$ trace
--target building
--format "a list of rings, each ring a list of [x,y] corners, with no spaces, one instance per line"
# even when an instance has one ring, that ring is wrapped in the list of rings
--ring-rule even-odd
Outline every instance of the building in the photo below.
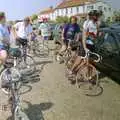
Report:
[[[102,10],[104,14],[104,17],[102,17],[106,20],[107,18],[112,16],[113,15],[113,11],[114,11],[112,7],[107,3],[99,0],[61,0],[63,1],[54,8],[56,9],[50,8],[41,12],[39,16],[41,17],[39,18],[44,17],[46,17],[50,19],[50,20],[54,20],[59,16],[69,16],[67,17],[74,16],[78,16],[81,20],[81,18],[85,18],[86,17],[88,12],[91,10],[95,9],[96,10]]]
[[[40,21],[44,19],[53,20],[54,19],[53,16],[54,10],[51,6],[50,8],[48,8],[40,12],[38,16],[38,20]]]
[[[96,10],[102,10],[105,16],[104,17],[106,20],[109,17],[111,17],[113,13],[113,10],[111,6],[107,3],[99,0],[100,1],[96,0],[63,0],[55,9],[54,13],[55,15],[54,19],[58,16],[67,16],[69,17],[75,15],[80,17],[81,18],[86,17],[87,13],[91,10],[95,9]]]

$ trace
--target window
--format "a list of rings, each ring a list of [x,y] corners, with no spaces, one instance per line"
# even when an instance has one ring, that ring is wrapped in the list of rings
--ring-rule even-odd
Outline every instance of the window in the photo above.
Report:
[[[105,50],[109,52],[112,52],[116,50],[117,48],[116,40],[115,39],[112,33],[106,33],[104,37],[104,42],[102,46],[104,49]]]
[[[104,6],[104,11],[107,12],[106,6],[105,8]]]
[[[103,8],[103,6],[99,6],[98,9],[98,10],[102,10]]]
[[[111,11],[111,8],[109,8],[109,11]]]
[[[89,11],[94,9],[94,6],[92,4],[91,6],[87,6],[87,10]]]
[[[66,8],[66,14],[68,14],[68,8]]]
[[[73,13],[73,8],[71,8],[71,13]]]
[[[76,7],[76,10],[78,14],[79,12],[79,7]]]

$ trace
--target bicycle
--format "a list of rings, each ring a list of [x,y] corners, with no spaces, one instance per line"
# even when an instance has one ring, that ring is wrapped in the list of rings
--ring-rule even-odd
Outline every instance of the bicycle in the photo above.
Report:
[[[50,51],[48,46],[48,42],[46,45],[44,40],[40,40],[42,39],[37,37],[33,40],[30,40],[29,51],[33,53],[35,56],[39,57],[44,56],[48,56]]]
[[[85,93],[85,95],[90,96],[97,96],[101,94],[102,94],[103,90],[103,89],[100,84],[99,73],[99,72],[96,68],[90,61],[90,55],[93,55],[98,58],[95,60],[93,60],[93,63],[95,63],[99,62],[102,58],[96,53],[89,51],[88,51],[86,55],[86,57],[82,58],[84,62],[85,63],[81,66],[80,67],[76,75],[76,84],[77,88],[81,88],[86,91],[84,91]]]
[[[20,96],[19,91],[22,85],[21,76],[19,69],[17,67],[17,58],[18,58],[20,54],[18,55],[19,54],[15,54],[14,53],[13,55],[14,52],[13,50],[13,54],[12,52],[13,56],[13,60],[12,64],[11,62],[6,63],[6,67],[1,73],[0,77],[0,81],[2,81],[2,88],[3,94],[4,92],[7,96],[8,94],[8,100],[10,107],[10,108],[12,115],[12,119],[15,120],[29,120],[27,116],[26,116],[22,110],[21,106],[20,105]],[[5,82],[3,85],[3,81]]]
[[[69,39],[68,38],[69,43],[68,41],[68,46],[64,52],[60,54],[59,52],[57,53],[55,57],[57,58],[55,59],[61,63],[63,62],[63,64],[64,62],[66,66],[67,64],[70,59],[72,55],[72,51],[70,45],[71,44],[73,40]],[[59,55],[59,56],[58,57],[58,55]]]
[[[26,74],[33,74],[34,73],[36,69],[36,65],[34,60],[33,57],[27,54],[27,47],[29,47],[25,44],[26,45],[20,45],[19,47],[21,51],[22,55],[21,53],[21,56],[19,56],[18,63],[17,67],[22,70],[24,70],[22,71]]]

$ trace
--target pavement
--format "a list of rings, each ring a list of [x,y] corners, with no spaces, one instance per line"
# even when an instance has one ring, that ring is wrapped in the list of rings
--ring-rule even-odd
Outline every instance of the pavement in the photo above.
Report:
[[[35,78],[29,78],[30,82],[24,85],[21,89],[22,92],[21,97],[22,108],[27,115],[29,119],[30,120],[120,120],[120,85],[117,84],[109,78],[105,76],[101,79],[101,85],[103,88],[103,93],[100,95],[95,97],[91,97],[84,95],[84,92],[80,89],[79,89],[74,85],[70,84],[70,83],[65,76],[65,68],[64,64],[60,64],[56,62],[52,56],[52,52],[49,58],[34,58],[37,62],[38,70],[35,74],[41,75],[39,76],[41,80],[35,80]],[[8,120],[8,119],[10,115],[10,111],[2,111],[0,108],[0,120]],[[0,100],[1,104],[6,104],[7,98],[4,94],[0,92]]]

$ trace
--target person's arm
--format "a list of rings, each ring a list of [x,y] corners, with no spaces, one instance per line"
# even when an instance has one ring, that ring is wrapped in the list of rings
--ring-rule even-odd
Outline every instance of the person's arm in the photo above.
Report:
[[[85,21],[83,25],[83,29],[82,38],[82,44],[85,51],[87,49],[86,44],[87,35],[89,24],[88,26],[88,21]]]
[[[15,24],[12,28],[13,35],[16,40],[18,38],[17,34],[16,30],[17,31],[19,27],[19,23]]]
[[[66,25],[63,27],[62,34],[62,40],[66,39],[65,38],[65,35],[67,31],[68,27],[68,25]]]
[[[86,46],[86,38],[87,40],[86,30],[83,29],[82,38],[82,44],[84,49],[88,48]]]
[[[77,42],[78,41],[80,40],[80,26],[78,25],[76,35],[75,37]]]

